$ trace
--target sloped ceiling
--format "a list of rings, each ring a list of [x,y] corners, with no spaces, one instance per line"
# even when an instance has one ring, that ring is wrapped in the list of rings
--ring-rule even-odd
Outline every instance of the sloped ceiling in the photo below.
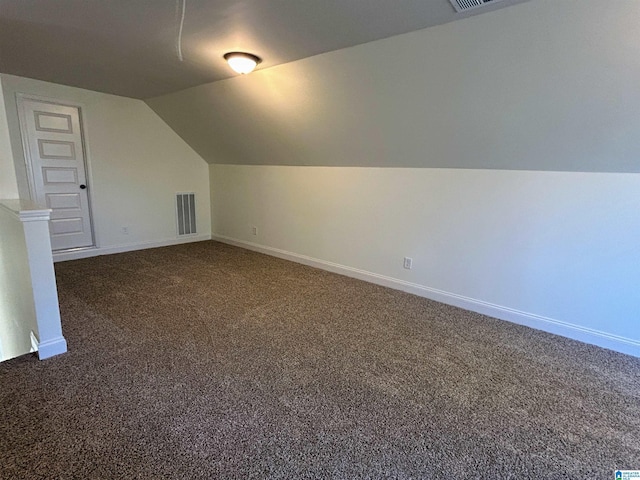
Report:
[[[149,105],[210,164],[457,168],[602,172],[640,172],[640,96],[637,86],[640,75],[639,35],[640,11],[636,2],[585,0],[536,0],[467,19],[335,51],[147,100]]]
[[[233,75],[221,57],[226,52],[236,50],[253,52],[263,58],[262,69],[316,55],[436,25],[521,2],[526,0],[501,0],[484,8],[457,15],[448,0],[186,0],[182,47],[184,61],[178,60],[176,43],[182,0],[0,0],[0,72],[136,98],[144,99],[227,78]]]

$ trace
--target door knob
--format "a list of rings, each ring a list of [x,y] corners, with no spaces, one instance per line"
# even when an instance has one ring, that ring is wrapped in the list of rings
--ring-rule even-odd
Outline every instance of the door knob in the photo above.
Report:
[[[80,187],[80,189],[85,189],[88,187],[84,184],[82,184],[78,187]]]

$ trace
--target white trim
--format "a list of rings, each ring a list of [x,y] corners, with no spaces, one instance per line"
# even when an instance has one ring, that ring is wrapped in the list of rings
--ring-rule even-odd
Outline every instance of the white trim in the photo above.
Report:
[[[41,207],[30,200],[10,199],[0,199],[0,206],[9,212],[13,217],[22,222],[39,221],[48,221],[50,218],[51,209]]]
[[[531,313],[525,312],[429,287],[359,269],[279,249],[220,235],[212,234],[212,239],[221,242],[318,268],[376,284],[410,293],[433,300],[465,309],[503,320],[606,348],[622,353],[640,357],[640,341],[589,328]]]
[[[159,247],[202,241],[211,240],[210,234],[192,236],[166,239],[158,241],[142,242],[129,244],[125,244],[99,248],[93,247],[60,251],[54,251],[53,254],[54,263],[58,262],[98,256]]]
[[[30,333],[31,348],[30,353],[38,352],[39,348],[39,341],[36,334],[32,331]]]
[[[64,337],[58,337],[45,341],[47,342],[38,342],[38,356],[40,360],[44,360],[51,357],[67,352],[67,343]]]
[[[33,211],[21,211],[19,214],[19,220],[24,223],[24,222],[41,221],[50,221],[50,216],[51,210],[37,210]]]

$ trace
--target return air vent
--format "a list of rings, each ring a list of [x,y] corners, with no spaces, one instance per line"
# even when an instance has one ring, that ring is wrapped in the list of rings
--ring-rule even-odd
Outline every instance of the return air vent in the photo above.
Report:
[[[457,12],[461,12],[481,7],[483,6],[501,2],[502,0],[449,0],[454,7]]]
[[[196,225],[195,200],[195,193],[178,193],[176,196],[177,230],[179,236],[197,234]]]

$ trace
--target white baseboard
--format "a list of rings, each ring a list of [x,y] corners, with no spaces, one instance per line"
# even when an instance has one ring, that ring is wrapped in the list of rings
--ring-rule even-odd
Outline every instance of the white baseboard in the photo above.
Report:
[[[40,360],[43,360],[51,357],[57,355],[67,352],[67,343],[63,336],[57,338],[51,339],[44,342],[38,342],[37,346],[38,356]]]
[[[210,234],[196,235],[180,238],[171,238],[158,241],[141,242],[135,243],[118,245],[106,247],[99,247],[57,252],[52,253],[54,262],[58,262],[98,256],[152,248],[209,240],[212,238]]]
[[[236,239],[220,235],[213,234],[212,239],[221,242],[307,265],[413,294],[433,300],[465,309],[503,320],[595,345],[629,355],[640,357],[640,341],[623,337],[605,332],[558,320],[490,303],[383,275],[279,249]]]

